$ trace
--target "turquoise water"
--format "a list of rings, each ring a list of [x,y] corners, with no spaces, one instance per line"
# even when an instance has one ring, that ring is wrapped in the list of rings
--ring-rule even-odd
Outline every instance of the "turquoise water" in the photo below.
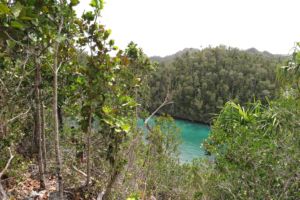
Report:
[[[204,156],[204,151],[201,147],[201,145],[208,136],[210,131],[210,130],[209,126],[200,123],[196,123],[183,120],[175,120],[176,125],[180,128],[181,133],[182,143],[180,146],[180,160],[183,162],[190,162],[192,159],[197,158]]]
[[[180,161],[183,162],[189,162],[193,160],[194,158],[198,158],[204,156],[204,151],[201,147],[201,145],[208,136],[210,131],[210,130],[209,126],[200,123],[196,123],[184,120],[175,120],[175,122],[177,126],[180,130],[181,136],[181,144],[179,148],[180,152]],[[143,122],[139,119],[139,127],[143,126]]]

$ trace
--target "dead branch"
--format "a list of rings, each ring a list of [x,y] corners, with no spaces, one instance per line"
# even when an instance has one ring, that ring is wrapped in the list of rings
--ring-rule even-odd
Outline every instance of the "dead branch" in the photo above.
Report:
[[[8,148],[10,156],[10,157],[6,164],[4,168],[0,173],[0,181],[1,179],[1,178],[3,175],[8,169],[10,165],[12,160],[15,157],[12,154],[10,147]],[[0,199],[2,200],[6,200],[8,199],[7,195],[2,186],[1,181],[0,183]]]
[[[83,176],[87,177],[87,174],[84,172],[80,170],[76,167],[73,165],[72,166],[73,171],[74,170]],[[91,180],[95,182],[98,182],[95,178],[91,177],[90,178]]]
[[[29,112],[31,108],[27,108],[29,109],[26,111],[27,112],[21,113],[18,115],[12,118],[7,121],[7,124],[12,122],[21,117],[24,115],[25,115]]]
[[[29,55],[27,51],[27,55],[25,60],[22,65],[23,65],[22,70],[23,68],[23,73],[24,73],[25,73],[25,68],[29,59],[30,56]],[[19,81],[18,85],[16,89],[16,92],[18,92],[22,83],[24,79],[24,76],[26,75],[23,74],[23,76],[22,75]]]
[[[6,193],[3,188],[1,182],[0,184],[0,199],[3,200],[7,200],[8,198]]]
[[[12,40],[16,43],[20,45],[24,45],[19,41],[18,41],[15,39],[5,31],[4,30],[5,35],[11,40]]]
[[[173,101],[170,101],[170,97],[169,93],[168,93],[165,98],[164,102],[145,120],[144,124],[149,131],[151,131],[151,129],[148,123],[151,118],[162,108],[167,105],[174,103]]]
[[[105,193],[105,189],[104,191],[100,192],[97,197],[97,200],[102,200]]]
[[[5,166],[5,167],[0,173],[0,180],[1,178],[6,171],[7,171],[9,166],[10,166],[11,162],[14,157],[12,154],[10,147],[8,148],[10,155],[10,157],[8,161]]]

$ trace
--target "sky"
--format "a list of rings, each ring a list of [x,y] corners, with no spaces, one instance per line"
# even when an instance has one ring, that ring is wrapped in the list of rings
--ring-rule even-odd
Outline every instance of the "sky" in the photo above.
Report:
[[[242,49],[255,48],[261,51],[265,50],[277,54],[291,54],[291,50],[295,43],[300,40],[300,0],[105,0],[105,5],[102,14],[101,22],[108,28],[112,30],[111,38],[115,40],[117,45],[123,50],[131,40],[140,46],[148,56],[164,56],[173,54],[185,48],[196,48],[200,49],[211,46],[225,45]],[[76,9],[79,14],[85,10],[89,10],[89,4],[90,0],[82,0],[80,4]]]

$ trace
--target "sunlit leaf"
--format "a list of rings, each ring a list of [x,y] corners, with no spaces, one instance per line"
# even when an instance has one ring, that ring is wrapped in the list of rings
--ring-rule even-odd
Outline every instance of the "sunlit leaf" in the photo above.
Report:
[[[112,108],[107,106],[104,106],[102,109],[104,113],[108,114],[112,112]]]
[[[81,2],[78,0],[71,0],[70,4],[71,2],[71,6],[75,6],[79,4]]]
[[[27,16],[23,16],[19,18],[22,20],[29,21],[33,20],[33,18]]]
[[[12,27],[17,28],[23,30],[25,27],[25,25],[17,21],[12,21],[11,24]]]
[[[131,127],[129,124],[122,124],[121,126],[122,130],[126,132],[127,133],[130,131]]]
[[[90,4],[90,6],[91,6],[97,9],[102,10],[104,6],[104,1],[102,0],[92,0]]]
[[[8,6],[2,3],[0,3],[0,15],[5,14],[9,14],[10,10],[10,8],[8,8]]]
[[[11,10],[13,14],[16,18],[20,15],[20,13],[22,10],[23,6],[18,2],[11,8]]]
[[[90,2],[90,6],[97,8],[98,6],[98,2],[99,4],[98,0],[93,0]]]

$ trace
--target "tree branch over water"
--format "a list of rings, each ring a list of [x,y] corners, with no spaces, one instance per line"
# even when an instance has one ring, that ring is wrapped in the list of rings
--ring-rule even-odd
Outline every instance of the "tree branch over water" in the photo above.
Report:
[[[175,103],[169,99],[171,99],[171,96],[168,92],[167,94],[164,101],[151,115],[145,120],[144,124],[149,131],[151,131],[151,129],[148,123],[151,118],[162,108],[167,105]]]

